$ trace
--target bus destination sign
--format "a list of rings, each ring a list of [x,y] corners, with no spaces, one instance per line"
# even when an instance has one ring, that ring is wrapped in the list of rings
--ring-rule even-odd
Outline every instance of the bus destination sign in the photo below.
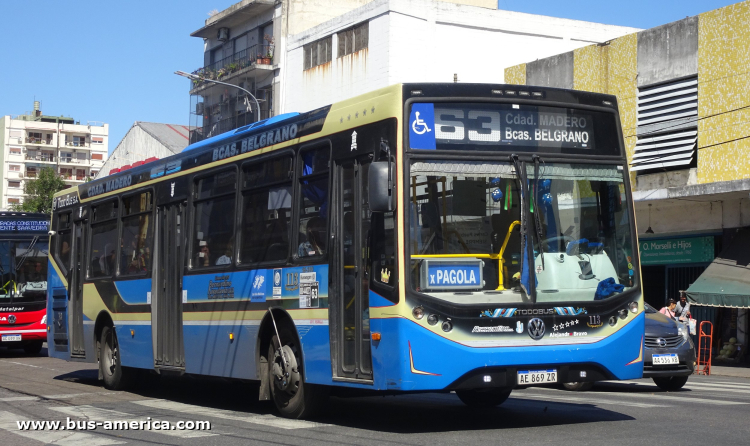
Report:
[[[409,124],[410,144],[411,149],[444,150],[462,150],[458,145],[477,150],[487,150],[489,145],[498,146],[537,148],[590,150],[595,148],[594,127],[594,117],[590,113],[564,108],[509,104],[448,104],[416,103],[412,106]]]

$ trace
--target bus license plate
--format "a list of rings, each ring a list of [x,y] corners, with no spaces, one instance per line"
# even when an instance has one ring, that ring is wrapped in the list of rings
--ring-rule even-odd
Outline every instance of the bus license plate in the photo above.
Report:
[[[3,342],[20,341],[22,340],[22,336],[20,335],[2,335],[2,340]]]
[[[547,370],[532,370],[518,371],[517,384],[522,385],[542,384],[549,383],[557,383],[557,369],[549,369]]]
[[[652,357],[652,365],[660,365],[679,364],[679,359],[677,354],[653,354]]]

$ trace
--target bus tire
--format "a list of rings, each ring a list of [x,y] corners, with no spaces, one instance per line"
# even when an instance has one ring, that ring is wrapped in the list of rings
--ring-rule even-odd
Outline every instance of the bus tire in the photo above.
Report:
[[[23,347],[24,352],[29,355],[37,355],[41,352],[43,345],[43,341],[31,341],[24,344]]]
[[[457,390],[456,393],[460,400],[466,405],[472,408],[490,408],[495,407],[505,402],[511,394],[512,389],[495,388],[497,389],[467,390]]]
[[[119,346],[114,328],[110,326],[105,326],[102,330],[100,344],[99,362],[100,372],[103,378],[105,388],[112,390],[121,390],[129,386],[133,371],[123,367],[121,363]]]
[[[301,349],[297,343],[297,337],[285,327],[280,327],[278,332],[284,344],[280,345],[278,337],[274,334],[269,345],[268,354],[268,379],[272,401],[280,414],[286,418],[303,419],[312,417],[319,412],[324,405],[328,395],[325,387],[306,383],[304,381]],[[288,367],[284,367],[280,346],[285,355],[289,355]]]
[[[685,385],[688,380],[688,376],[672,376],[670,377],[654,377],[653,380],[658,387],[664,390],[669,391],[675,391],[681,389]]]
[[[563,387],[567,390],[572,391],[587,391],[593,388],[594,382],[569,382],[567,383],[563,383]]]

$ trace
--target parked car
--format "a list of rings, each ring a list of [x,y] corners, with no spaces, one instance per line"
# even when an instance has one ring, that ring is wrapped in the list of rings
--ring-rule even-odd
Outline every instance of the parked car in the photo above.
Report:
[[[643,378],[652,378],[656,385],[665,390],[677,390],[683,387],[694,370],[696,355],[695,347],[689,335],[687,325],[678,322],[664,315],[646,303],[645,310],[646,315],[645,326],[644,371]],[[593,386],[594,382],[573,382],[562,384],[566,389],[581,391],[588,390]]]

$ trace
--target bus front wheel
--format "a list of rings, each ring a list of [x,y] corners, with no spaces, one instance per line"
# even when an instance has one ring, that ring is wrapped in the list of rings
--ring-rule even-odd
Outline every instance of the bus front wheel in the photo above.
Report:
[[[304,382],[302,357],[301,350],[296,341],[297,337],[287,329],[280,327],[279,334],[283,343],[280,343],[278,338],[275,334],[271,340],[268,351],[268,375],[270,386],[271,398],[280,414],[285,417],[296,419],[308,418],[315,415],[322,406],[327,397],[324,387],[309,384]]]
[[[106,325],[102,330],[100,345],[99,366],[104,382],[105,388],[112,390],[121,390],[127,387],[130,381],[132,371],[123,367],[121,363],[119,346],[114,328]]]
[[[469,407],[476,408],[489,408],[497,406],[505,402],[511,393],[512,389],[504,389],[463,390],[457,390],[456,393],[460,400]]]

